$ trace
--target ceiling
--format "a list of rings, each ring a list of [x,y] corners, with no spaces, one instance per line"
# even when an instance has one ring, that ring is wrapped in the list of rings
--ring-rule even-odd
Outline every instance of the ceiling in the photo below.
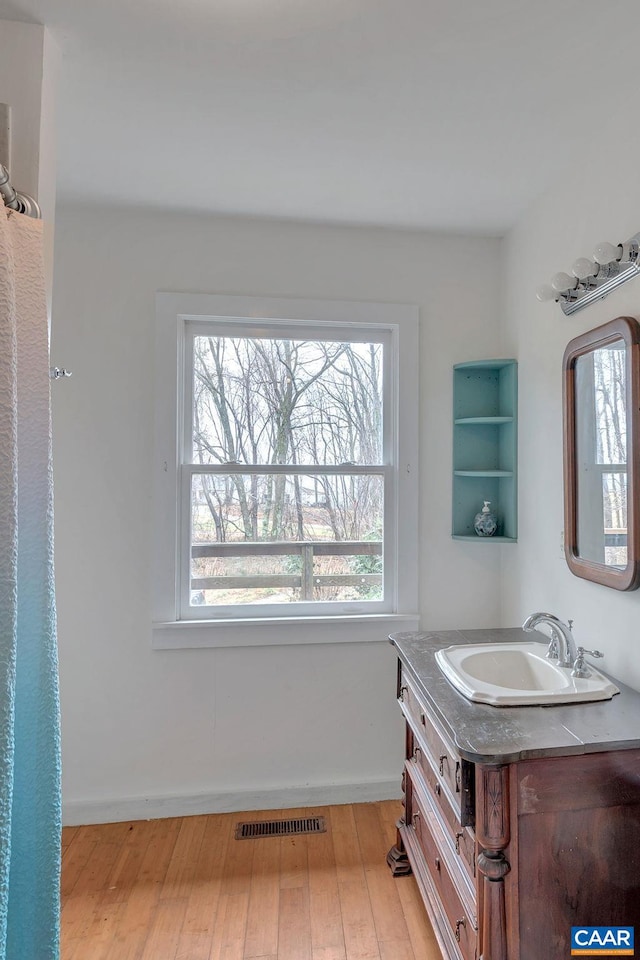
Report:
[[[627,0],[609,4],[589,0],[315,0],[0,0],[0,18],[42,23],[50,28],[64,53],[59,108],[59,197],[63,200],[123,203],[147,207],[502,235],[533,200],[578,160],[609,111],[635,99],[633,90],[625,92],[622,65],[635,62],[640,35],[640,4]]]

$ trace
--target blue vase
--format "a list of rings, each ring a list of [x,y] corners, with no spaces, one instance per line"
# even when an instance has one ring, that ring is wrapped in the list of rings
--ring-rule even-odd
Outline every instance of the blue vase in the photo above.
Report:
[[[477,535],[483,537],[489,537],[494,536],[497,530],[497,517],[490,509],[490,501],[484,501],[484,505],[481,511],[474,517],[474,529]]]

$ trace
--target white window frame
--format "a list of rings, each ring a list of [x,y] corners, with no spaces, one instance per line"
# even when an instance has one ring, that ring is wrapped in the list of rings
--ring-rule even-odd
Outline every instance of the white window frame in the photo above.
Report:
[[[152,583],[153,647],[163,649],[186,647],[331,642],[383,639],[395,629],[418,629],[418,309],[415,305],[169,293],[156,294],[155,425],[153,496]],[[318,602],[290,605],[245,605],[241,611],[227,607],[213,617],[211,607],[191,607],[187,618],[180,613],[188,599],[183,572],[190,531],[188,494],[193,468],[183,468],[189,384],[185,346],[193,332],[207,328],[249,335],[261,321],[268,322],[275,337],[278,330],[299,333],[302,327],[309,338],[381,339],[385,344],[385,411],[388,441],[379,472],[385,479],[384,556],[385,602]]]

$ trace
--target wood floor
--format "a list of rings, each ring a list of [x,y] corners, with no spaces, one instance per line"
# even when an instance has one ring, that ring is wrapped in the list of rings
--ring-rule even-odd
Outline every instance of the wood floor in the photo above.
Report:
[[[225,814],[68,828],[63,831],[62,903],[62,960],[440,960],[440,955],[413,877],[393,879],[384,858],[395,837],[394,824],[402,809],[397,801],[244,814]],[[328,830],[325,834],[237,841],[233,836],[237,821],[304,816],[325,816]]]

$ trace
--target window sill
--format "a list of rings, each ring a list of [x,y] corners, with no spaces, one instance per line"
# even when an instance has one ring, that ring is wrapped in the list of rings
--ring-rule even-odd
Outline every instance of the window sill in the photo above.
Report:
[[[413,632],[419,629],[419,614],[373,614],[368,615],[289,618],[264,618],[256,619],[155,622],[152,628],[152,649],[161,650],[279,645],[333,644],[337,643],[386,642],[389,634],[398,630]]]

